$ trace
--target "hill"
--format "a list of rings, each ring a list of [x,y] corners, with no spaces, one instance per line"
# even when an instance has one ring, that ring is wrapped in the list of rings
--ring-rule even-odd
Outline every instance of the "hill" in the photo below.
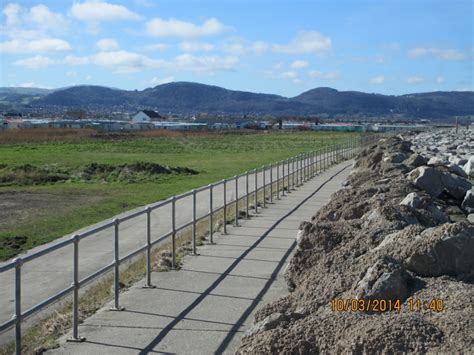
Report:
[[[291,98],[276,95],[230,90],[220,87],[188,82],[174,82],[139,91],[130,91],[97,86],[76,86],[42,94],[35,93],[34,99],[26,100],[26,106],[30,109],[54,110],[81,109],[106,112],[117,110],[135,111],[146,108],[181,114],[190,114],[205,112],[212,114],[235,115],[251,114],[260,115],[270,114],[275,116],[294,115],[347,115],[365,117],[445,118],[455,116],[474,115],[474,92],[442,92],[420,93],[397,96],[349,91],[340,91],[330,88],[316,88]],[[21,93],[20,98],[25,102],[25,94]],[[2,102],[9,101],[4,96]]]

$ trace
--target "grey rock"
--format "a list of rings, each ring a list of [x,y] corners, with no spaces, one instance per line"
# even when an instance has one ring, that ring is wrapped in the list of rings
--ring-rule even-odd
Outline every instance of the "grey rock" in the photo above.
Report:
[[[259,322],[255,324],[247,331],[246,335],[249,336],[259,332],[261,332],[276,328],[281,322],[288,320],[288,318],[285,314],[277,312],[266,317],[266,318]]]
[[[434,157],[430,158],[428,162],[427,161],[427,165],[432,166],[444,165],[448,162],[444,158],[437,156]]]
[[[434,205],[431,205],[426,208],[431,214],[434,220],[437,224],[441,224],[449,222],[450,219],[449,218],[440,208]]]
[[[406,154],[402,152],[398,152],[388,156],[383,159],[386,162],[397,164],[401,163],[408,158],[407,154]]]
[[[411,192],[413,193],[409,193],[400,203],[400,205],[405,205],[416,209],[417,208],[419,207],[422,202],[422,200],[420,196],[415,192]]]
[[[390,257],[384,256],[376,261],[374,265],[368,268],[364,276],[355,286],[356,297],[359,299],[377,299],[392,300],[405,300],[409,293],[409,287],[408,285],[411,279],[410,276],[397,261]]]
[[[467,163],[467,159],[459,157],[455,155],[449,158],[449,161],[454,164],[462,166]]]
[[[406,165],[411,166],[416,168],[417,167],[422,166],[427,164],[427,159],[425,158],[421,155],[417,153],[411,155],[410,156],[405,162]]]
[[[470,157],[467,162],[464,166],[463,169],[468,176],[472,178],[473,176],[474,178],[474,156],[470,156]]]
[[[457,199],[462,199],[464,196],[467,190],[471,189],[472,184],[467,180],[454,174],[446,173],[432,167],[421,166],[411,171],[408,175],[408,179],[414,183],[415,185],[424,190],[434,197],[439,197],[444,190],[450,195]]]
[[[468,178],[467,174],[465,172],[459,165],[453,163],[449,163],[451,164],[447,165],[448,168],[451,173],[455,174],[464,178]]]
[[[472,213],[467,216],[467,220],[471,223],[474,224],[474,213]]]
[[[474,270],[474,226],[465,220],[454,224],[447,224],[434,228],[429,228],[424,231],[416,239],[413,253],[404,262],[406,268],[421,276],[428,277],[436,277],[444,275],[457,276],[470,273]]]
[[[467,191],[465,196],[461,205],[464,210],[469,213],[474,213],[474,192],[472,189]]]

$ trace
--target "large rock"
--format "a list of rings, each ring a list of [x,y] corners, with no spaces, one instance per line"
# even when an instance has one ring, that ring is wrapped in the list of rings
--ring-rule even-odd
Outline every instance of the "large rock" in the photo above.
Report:
[[[289,319],[288,318],[285,314],[277,312],[266,317],[266,318],[259,322],[255,324],[247,331],[246,335],[249,336],[259,332],[261,332],[276,328],[280,323],[285,321]]]
[[[434,166],[438,166],[447,164],[447,160],[443,157],[436,156],[431,158],[430,158],[428,162],[427,161],[427,165]]]
[[[417,153],[415,153],[411,155],[410,156],[404,163],[409,166],[416,168],[427,164],[427,159],[425,158],[421,155]]]
[[[400,203],[400,205],[405,205],[415,209],[419,207],[423,201],[420,195],[415,192],[411,192],[413,193],[409,193]]]
[[[397,261],[390,257],[384,256],[376,261],[372,266],[368,268],[364,276],[357,284],[355,288],[357,299],[381,299],[394,301],[399,300],[403,300],[409,295],[409,283],[411,279],[410,276]]]
[[[471,190],[467,191],[463,201],[462,204],[463,209],[469,213],[474,213],[474,192],[471,188]]]
[[[462,221],[452,224],[446,224],[433,228],[428,228],[416,237],[408,252],[410,254],[404,263],[406,269],[412,271],[421,276],[430,277],[436,277],[444,275],[458,276],[474,272],[474,226],[466,221]]]
[[[474,177],[474,156],[471,156],[467,162],[464,166],[463,169],[468,176],[472,178]]]
[[[438,169],[432,167],[422,166],[411,171],[408,175],[408,179],[420,188],[424,190],[434,197],[439,197],[443,191],[446,191],[448,194],[457,199],[462,199],[467,191],[471,188],[472,184],[467,180],[459,176],[450,173],[446,173]]]
[[[449,161],[457,165],[462,166],[467,163],[467,159],[459,157],[460,156],[454,155],[450,157],[449,156]]]
[[[459,165],[452,163],[451,163],[447,165],[449,172],[450,172],[464,178],[468,178],[468,176],[463,169]]]

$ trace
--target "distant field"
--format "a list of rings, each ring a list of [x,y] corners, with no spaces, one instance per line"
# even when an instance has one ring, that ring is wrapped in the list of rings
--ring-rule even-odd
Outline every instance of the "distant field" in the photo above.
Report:
[[[98,135],[93,132],[67,131],[60,133],[52,130],[30,131],[0,132],[0,260],[4,260],[32,247],[48,242],[78,229],[110,217],[121,212],[189,190],[298,153],[319,148],[327,144],[349,138],[354,134],[326,132],[264,132],[186,133],[156,131],[133,135]],[[191,170],[173,169],[164,172],[163,166],[187,168]]]

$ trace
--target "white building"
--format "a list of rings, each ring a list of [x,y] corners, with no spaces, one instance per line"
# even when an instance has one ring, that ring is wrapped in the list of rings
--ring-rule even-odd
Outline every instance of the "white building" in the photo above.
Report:
[[[163,117],[156,112],[151,110],[143,110],[135,114],[132,118],[132,122],[137,123],[148,123],[152,121],[161,120],[165,118]]]

